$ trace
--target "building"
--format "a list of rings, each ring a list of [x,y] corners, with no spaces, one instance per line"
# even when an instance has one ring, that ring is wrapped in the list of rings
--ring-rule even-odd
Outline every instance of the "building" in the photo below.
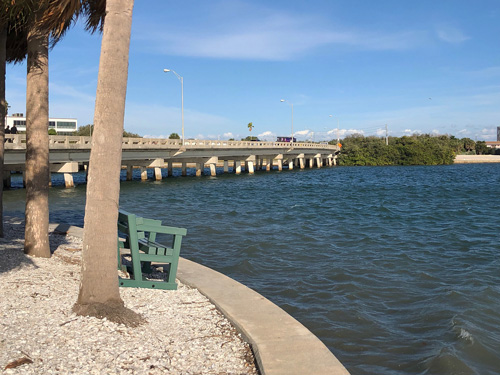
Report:
[[[485,143],[488,148],[500,149],[500,141],[486,141]]]
[[[500,127],[497,127],[497,142],[500,142]]]
[[[54,129],[58,135],[72,135],[76,132],[78,128],[76,119],[66,118],[49,118],[49,130]],[[15,125],[19,132],[26,132],[26,117],[21,113],[16,113],[11,116],[7,116],[5,121],[6,125],[11,128]]]

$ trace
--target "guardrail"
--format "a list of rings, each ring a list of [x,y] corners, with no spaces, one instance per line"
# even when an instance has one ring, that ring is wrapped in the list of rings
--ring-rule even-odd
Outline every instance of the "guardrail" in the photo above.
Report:
[[[247,141],[205,140],[189,139],[185,141],[183,146],[181,140],[177,139],[147,138],[123,138],[123,148],[126,149],[136,148],[141,149],[178,149],[182,148],[191,149],[208,148],[231,149],[246,149],[292,148],[299,149],[337,150],[340,148],[336,145],[320,143],[304,142],[293,142],[295,143],[283,142]],[[51,135],[49,138],[49,149],[90,149],[92,137],[82,136],[63,136]],[[21,149],[25,149],[26,145],[26,134],[5,134],[6,141],[5,146],[5,150]]]

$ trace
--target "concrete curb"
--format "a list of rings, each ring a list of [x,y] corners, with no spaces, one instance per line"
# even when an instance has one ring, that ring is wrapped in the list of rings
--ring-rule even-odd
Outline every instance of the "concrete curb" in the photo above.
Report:
[[[218,272],[199,264],[181,257],[179,263],[177,278],[184,284],[197,289],[211,301],[242,334],[245,340],[251,344],[261,375],[302,375],[306,374],[323,375],[350,375],[345,368],[323,343],[304,326],[276,305],[253,290],[238,282]],[[83,228],[62,224],[50,224],[48,229],[78,237],[83,238]]]
[[[181,282],[197,289],[209,299],[232,323],[252,346],[261,375],[302,375],[306,374],[323,375],[349,375],[348,371],[344,367],[323,343],[304,326],[280,308],[256,292],[240,283],[214,270],[183,258],[180,259],[177,277]]]

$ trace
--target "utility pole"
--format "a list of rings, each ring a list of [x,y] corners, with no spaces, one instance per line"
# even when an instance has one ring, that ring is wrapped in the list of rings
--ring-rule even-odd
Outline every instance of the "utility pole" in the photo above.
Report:
[[[386,145],[388,145],[388,128],[386,123],[385,127],[386,131]]]

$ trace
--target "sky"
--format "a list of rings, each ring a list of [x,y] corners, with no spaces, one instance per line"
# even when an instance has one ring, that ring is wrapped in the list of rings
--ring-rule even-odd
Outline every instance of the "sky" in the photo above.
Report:
[[[181,81],[168,68],[183,77],[185,139],[240,139],[250,135],[269,141],[292,134],[299,140],[325,141],[355,133],[384,136],[400,136],[418,133],[450,135],[488,141],[496,140],[496,128],[500,123],[500,0],[426,0],[412,1],[390,0],[274,0],[270,1],[210,0],[135,0],[129,60],[125,124],[125,130],[148,137],[167,137],[172,133],[181,134]],[[79,127],[93,123],[101,35],[84,32],[82,21],[77,23],[49,53],[49,113],[53,118],[77,118]],[[25,113],[26,67],[25,63],[7,66],[6,97],[10,106],[9,113]],[[252,131],[247,128],[250,121],[254,127]]]

